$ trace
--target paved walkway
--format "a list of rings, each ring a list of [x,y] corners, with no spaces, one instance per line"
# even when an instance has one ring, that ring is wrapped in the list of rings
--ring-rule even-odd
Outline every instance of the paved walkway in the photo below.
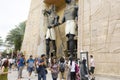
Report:
[[[13,71],[12,69],[11,73],[8,74],[8,80],[17,80],[18,72],[17,71]],[[23,72],[23,76],[21,77],[24,77],[20,80],[28,80],[28,73],[26,69],[24,69]],[[34,71],[31,76],[31,79],[29,80],[38,80],[37,74],[36,77]],[[48,72],[47,76],[47,80],[52,80],[51,74],[49,70]],[[58,80],[60,80],[59,78]]]
[[[96,75],[96,80],[120,80],[120,78],[109,77],[101,76]],[[8,80],[17,80],[17,73],[18,75],[17,71],[13,71],[12,69],[11,73],[8,74]],[[23,72],[23,78],[20,80],[28,80],[28,73],[26,69],[24,69]],[[38,80],[37,75],[36,77],[34,72],[33,71],[31,78],[31,80]],[[52,80],[51,74],[49,70],[48,72],[47,76],[47,80]],[[58,80],[60,80],[59,78]],[[59,75],[59,77],[60,77],[60,76]]]

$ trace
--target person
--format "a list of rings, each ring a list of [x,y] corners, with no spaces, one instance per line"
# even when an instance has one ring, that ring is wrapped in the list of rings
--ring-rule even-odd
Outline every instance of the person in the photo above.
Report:
[[[76,31],[75,30],[77,26],[76,23],[76,21],[78,17],[78,7],[75,2],[75,0],[65,0],[66,4],[66,9],[65,7],[64,15],[60,24],[64,24],[62,23],[66,22],[65,32],[66,36],[68,39],[68,43],[69,47],[68,45],[70,51],[70,55],[73,56],[74,56],[73,52],[74,53],[75,46],[74,39],[75,34],[76,36]]]
[[[64,79],[65,67],[66,67],[65,63],[65,59],[62,57],[61,56],[59,66],[59,70],[61,73],[62,79]]]
[[[14,63],[12,58],[10,58],[9,61],[9,68],[11,71],[12,67],[13,63]]]
[[[34,66],[34,61],[32,57],[32,55],[30,55],[30,57],[27,61],[27,68],[29,75],[29,80],[30,80],[30,77],[32,73],[33,70],[34,72],[34,68],[35,64]]]
[[[50,45],[50,41],[52,41],[53,47],[53,52],[55,57],[56,55],[56,45],[55,41],[56,43],[56,38],[55,29],[54,28],[58,25],[59,17],[56,13],[55,9],[55,5],[51,5],[49,10],[43,10],[44,17],[45,16],[47,16],[47,25],[48,23],[47,27],[46,38],[46,50],[47,58],[49,59]]]
[[[37,75],[37,68],[36,70],[37,66],[38,60],[37,56],[34,60],[35,66],[34,71],[36,77]]]
[[[71,56],[69,63],[68,63],[70,70],[70,80],[76,80],[76,77],[75,66],[76,65],[75,58],[72,58]]]
[[[83,68],[86,76],[88,74],[87,69],[88,69],[86,65],[86,60],[84,56],[82,61],[83,67]]]
[[[90,73],[92,80],[96,79],[95,78],[94,74],[95,64],[93,57],[93,55],[90,55]]]
[[[53,58],[51,62],[51,66],[50,67],[52,78],[53,80],[57,80],[59,71],[59,66],[57,62],[57,59],[55,58]]]
[[[20,56],[20,58],[18,64],[18,79],[21,79],[22,77],[22,72],[25,64],[24,55]]]
[[[7,78],[8,72],[8,68],[9,62],[6,58],[6,61],[5,59],[2,65],[2,72],[0,74],[0,80],[8,80],[8,76]]]
[[[80,70],[78,64],[76,62],[75,66],[75,70],[76,76],[76,80],[80,80]]]
[[[38,80],[42,80],[40,79],[46,80],[46,76],[47,72],[46,67],[46,55],[44,54],[42,54],[40,59],[38,59],[37,70],[38,76]]]
[[[78,62],[80,63],[80,76],[81,80],[88,80],[88,76],[87,78],[86,74],[84,70],[84,66],[83,61]]]

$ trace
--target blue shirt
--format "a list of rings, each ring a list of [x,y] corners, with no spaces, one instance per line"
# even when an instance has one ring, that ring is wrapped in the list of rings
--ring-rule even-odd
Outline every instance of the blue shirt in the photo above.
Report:
[[[23,57],[22,59],[21,57],[18,65],[19,67],[24,66],[25,61],[24,61]]]
[[[43,74],[42,75],[46,74],[45,71],[45,66],[41,65],[39,67],[39,74]],[[40,59],[37,61],[40,63],[44,62],[44,60]]]

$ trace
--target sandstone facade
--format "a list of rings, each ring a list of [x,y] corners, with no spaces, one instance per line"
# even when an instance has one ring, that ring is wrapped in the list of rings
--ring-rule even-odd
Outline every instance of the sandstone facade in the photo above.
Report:
[[[44,36],[45,38],[45,33],[46,27],[43,26],[45,26],[44,23],[44,16],[42,14],[42,10],[45,9],[45,3],[44,5],[43,0],[31,0],[31,5],[28,18],[26,26],[25,34],[22,46],[22,49],[21,50],[26,53],[24,54],[28,56],[27,57],[32,54],[35,56],[41,55],[38,53],[45,53],[45,41]]]
[[[96,65],[96,69],[95,73],[98,74],[107,75],[120,76],[120,69],[119,71],[120,63],[120,19],[120,0],[78,0],[79,8],[78,28],[78,57],[80,57],[79,53],[80,55],[81,50],[84,51],[88,51],[90,56],[91,53],[94,56]],[[22,47],[22,51],[27,55],[34,54],[32,55],[37,56],[43,53],[47,53],[45,51],[45,43],[46,23],[46,18],[43,16],[42,11],[43,9],[47,8],[48,4],[47,6],[43,1],[46,1],[44,0],[32,0],[31,5],[31,6],[27,22],[27,24],[24,39]],[[55,28],[57,36],[56,44],[57,42],[57,52],[58,56],[64,55],[63,53],[63,49],[66,48],[66,43],[67,39],[64,32],[65,24]],[[57,13],[60,17],[60,22],[63,15],[64,7],[64,3],[63,6],[59,7],[59,10],[57,10]],[[63,41],[63,43],[65,47],[63,47],[62,43]],[[59,32],[60,29],[60,34]],[[51,1],[53,0],[49,0]]]
[[[80,31],[78,34],[78,52],[79,54],[82,48],[83,51],[87,51],[89,52],[89,56],[90,54],[94,55],[96,66],[96,73],[99,74],[111,75],[120,76],[120,69],[119,71],[120,63],[120,27],[120,9],[119,11],[120,4],[120,0],[80,0],[79,3],[80,9],[81,9],[78,13],[82,15],[79,15],[79,26],[78,31]]]

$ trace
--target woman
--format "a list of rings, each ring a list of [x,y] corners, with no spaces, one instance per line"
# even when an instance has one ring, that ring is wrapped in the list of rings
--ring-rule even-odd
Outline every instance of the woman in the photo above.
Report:
[[[51,63],[51,67],[50,67],[52,78],[53,80],[57,80],[59,71],[59,66],[56,59],[57,58],[53,58],[52,62]]]
[[[0,74],[0,79],[3,80],[8,80],[7,76],[8,74],[8,67],[9,61],[7,60],[5,60],[2,65],[2,72]]]
[[[76,62],[75,66],[75,70],[76,76],[76,80],[80,80],[80,70],[78,64]]]
[[[75,62],[75,58],[71,58],[69,64],[68,63],[70,70],[70,80],[76,80],[76,76],[75,67],[76,63]]]
[[[65,67],[66,67],[65,60],[62,56],[60,59],[59,68],[60,73],[61,71],[61,75],[62,79],[64,79]]]

